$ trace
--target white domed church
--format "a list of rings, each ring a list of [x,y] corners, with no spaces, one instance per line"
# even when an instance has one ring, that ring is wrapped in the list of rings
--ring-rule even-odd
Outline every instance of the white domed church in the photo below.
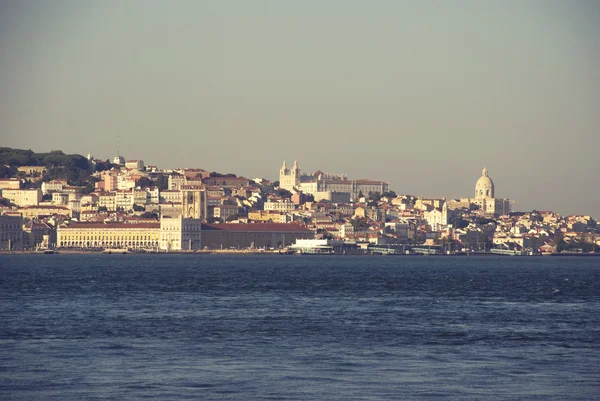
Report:
[[[495,187],[493,181],[489,176],[487,168],[484,168],[481,175],[476,182],[475,187],[475,198],[461,198],[459,202],[454,201],[449,204],[449,208],[455,209],[456,208],[476,206],[480,210],[487,216],[499,215],[507,215],[510,211],[510,205],[511,201],[509,199],[497,198],[495,196]]]
[[[494,184],[488,174],[488,171],[485,167],[482,172],[482,176],[477,180],[475,188],[475,198],[494,198]]]

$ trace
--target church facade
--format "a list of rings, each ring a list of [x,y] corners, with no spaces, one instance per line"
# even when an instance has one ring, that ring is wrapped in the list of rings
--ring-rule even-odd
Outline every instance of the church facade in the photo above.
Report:
[[[316,201],[323,200],[328,200],[334,203],[336,199],[344,199],[345,202],[358,199],[361,193],[366,196],[371,192],[385,193],[389,191],[389,184],[383,181],[362,179],[358,180],[348,180],[347,176],[342,174],[337,174],[325,173],[318,171],[313,174],[302,175],[296,160],[291,169],[288,169],[285,160],[280,170],[279,179],[280,187],[292,192],[301,192],[307,194],[313,195]]]

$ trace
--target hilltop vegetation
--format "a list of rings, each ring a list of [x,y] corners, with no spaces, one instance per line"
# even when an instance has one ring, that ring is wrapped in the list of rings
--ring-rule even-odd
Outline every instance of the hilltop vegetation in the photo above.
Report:
[[[25,166],[43,166],[47,169],[41,177],[44,180],[49,180],[61,178],[67,179],[71,185],[85,185],[90,176],[90,166],[87,158],[81,155],[75,154],[68,155],[59,150],[55,150],[45,153],[36,153],[31,150],[15,149],[4,147],[0,147],[0,177],[5,178],[24,175],[22,172],[18,172],[18,167]]]
[[[30,150],[14,149],[6,147],[0,147],[0,164],[8,165],[17,167],[24,166],[44,166],[48,168],[60,166],[61,167],[71,167],[83,169],[88,169],[88,161],[86,157],[77,154],[67,155],[59,150],[55,150],[45,153],[37,153]]]

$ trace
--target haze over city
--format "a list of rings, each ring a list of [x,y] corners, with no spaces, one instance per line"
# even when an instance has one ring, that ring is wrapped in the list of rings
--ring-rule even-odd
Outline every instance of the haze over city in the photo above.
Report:
[[[600,3],[593,1],[418,2],[414,1],[314,1],[292,2],[268,1],[136,1],[123,2],[33,1],[4,1],[0,7],[0,146],[46,151],[55,149],[109,159],[118,153],[164,167],[199,167],[212,171],[276,179],[283,159],[291,163],[297,159],[302,170],[344,173],[350,177],[386,180],[396,192],[427,196],[469,197],[483,167],[488,167],[499,196],[515,200],[514,210],[553,210],[562,214],[579,213],[600,217],[600,190],[597,184],[600,114]]]

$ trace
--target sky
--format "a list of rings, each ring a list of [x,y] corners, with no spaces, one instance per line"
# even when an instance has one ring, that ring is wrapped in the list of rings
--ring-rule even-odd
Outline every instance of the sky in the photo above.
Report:
[[[485,166],[496,186],[496,196],[514,199],[513,210],[552,210],[562,214],[588,214],[600,219],[600,43],[600,1],[508,0],[491,2],[467,1],[238,0],[150,0],[56,1],[2,0],[0,4],[0,146],[46,151],[56,149],[110,160],[117,154],[163,168],[190,167],[275,180],[284,159],[291,165],[295,159],[304,172],[322,171],[387,181],[396,193],[449,198],[473,196],[475,183]]]

